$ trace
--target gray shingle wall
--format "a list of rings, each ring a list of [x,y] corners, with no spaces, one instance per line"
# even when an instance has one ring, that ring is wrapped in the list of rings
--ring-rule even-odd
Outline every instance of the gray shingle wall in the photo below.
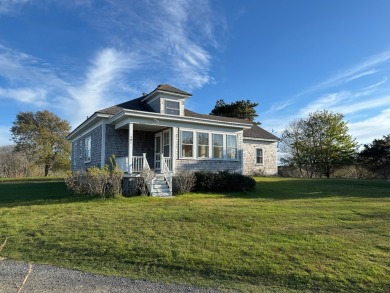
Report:
[[[157,99],[152,102],[148,104],[150,105],[150,106],[155,112],[160,113],[161,111],[161,107],[160,98]]]
[[[154,138],[155,134],[154,132],[140,131],[134,131],[133,134],[133,155],[136,156],[142,156],[143,153],[146,153],[147,160],[151,168],[154,168]]]
[[[255,173],[260,173],[268,176],[272,176],[277,175],[277,142],[259,141],[248,140],[244,140],[243,146],[244,158],[244,175],[252,175]],[[263,149],[263,164],[256,164],[256,149],[258,148]]]
[[[93,166],[97,166],[100,167],[101,163],[101,157],[102,135],[102,125],[98,126],[88,133],[84,135],[72,143],[72,154],[73,152],[72,168],[71,166],[72,171],[82,171]],[[91,138],[91,162],[85,162],[85,139],[90,136]],[[77,148],[75,147],[77,143]]]
[[[105,151],[105,164],[110,164],[110,160],[109,160],[112,155],[114,155],[117,157],[127,157],[128,155],[128,130],[126,129],[121,129],[115,130],[115,126],[107,124],[106,127]]]
[[[185,171],[193,171],[191,172],[200,171],[211,171],[209,172],[225,171],[241,173],[241,165],[240,161],[218,160],[198,160],[184,159],[180,159],[176,161],[176,172]]]

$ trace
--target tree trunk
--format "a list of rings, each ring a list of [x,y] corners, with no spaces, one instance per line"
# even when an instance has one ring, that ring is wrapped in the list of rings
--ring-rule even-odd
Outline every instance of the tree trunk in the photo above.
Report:
[[[45,172],[44,176],[47,177],[49,172],[50,166],[47,164],[45,164],[45,167],[44,174]]]

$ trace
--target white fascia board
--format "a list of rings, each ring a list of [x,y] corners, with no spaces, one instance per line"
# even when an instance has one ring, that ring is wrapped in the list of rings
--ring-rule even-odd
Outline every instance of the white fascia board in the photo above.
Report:
[[[106,114],[94,113],[93,115],[86,120],[70,133],[66,138],[66,139],[71,140],[73,141],[74,139],[79,137],[90,131],[91,127],[91,125],[96,127],[96,123],[103,119],[107,119],[111,117],[113,115]]]
[[[160,90],[156,90],[154,91],[146,96],[146,97],[141,100],[141,102],[143,102],[156,95],[156,96],[160,93],[169,95],[173,96],[177,96],[181,98],[186,99],[190,97],[192,95],[187,95],[176,93],[171,92],[167,91]]]
[[[244,142],[245,140],[258,141],[272,142],[276,142],[279,140],[277,139],[269,139],[259,138],[247,137],[243,137]]]
[[[198,118],[194,117],[182,116],[171,115],[149,112],[130,110],[125,109],[112,117],[107,122],[116,124],[116,128],[122,127],[117,125],[121,124],[121,120],[132,117],[137,118],[143,118],[156,119],[156,125],[160,125],[158,123],[159,120],[164,121],[164,126],[168,122],[175,123],[176,128],[180,123],[186,123],[208,125],[219,126],[232,128],[245,129],[250,129],[252,126],[252,124],[232,122],[213,120]]]

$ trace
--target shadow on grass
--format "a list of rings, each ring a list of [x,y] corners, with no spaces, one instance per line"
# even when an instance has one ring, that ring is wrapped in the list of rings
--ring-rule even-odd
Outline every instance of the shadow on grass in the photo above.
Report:
[[[0,183],[0,207],[5,206],[9,207],[11,206],[42,205],[69,202],[79,202],[88,201],[95,198],[93,197],[78,197],[72,194],[66,187],[65,183],[59,180],[57,181],[49,181],[45,182],[41,181],[33,182],[6,182]]]
[[[280,178],[272,178],[271,180],[266,178],[257,178],[257,183],[255,191],[247,192],[238,192],[226,194],[226,197],[249,198],[257,199],[255,198],[282,200],[311,198],[342,197],[378,198],[390,198],[390,183],[385,180],[368,180],[346,179],[302,179]]]

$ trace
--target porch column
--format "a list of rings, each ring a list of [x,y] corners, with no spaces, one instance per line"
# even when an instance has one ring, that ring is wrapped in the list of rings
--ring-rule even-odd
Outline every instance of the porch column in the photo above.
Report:
[[[176,167],[177,150],[178,136],[178,129],[177,127],[173,127],[172,130],[172,149],[171,154],[172,166],[172,170],[171,170],[173,175],[175,175]]]
[[[131,174],[132,174],[133,164],[133,158],[132,160],[133,154],[133,123],[129,123],[128,138],[128,173]]]

